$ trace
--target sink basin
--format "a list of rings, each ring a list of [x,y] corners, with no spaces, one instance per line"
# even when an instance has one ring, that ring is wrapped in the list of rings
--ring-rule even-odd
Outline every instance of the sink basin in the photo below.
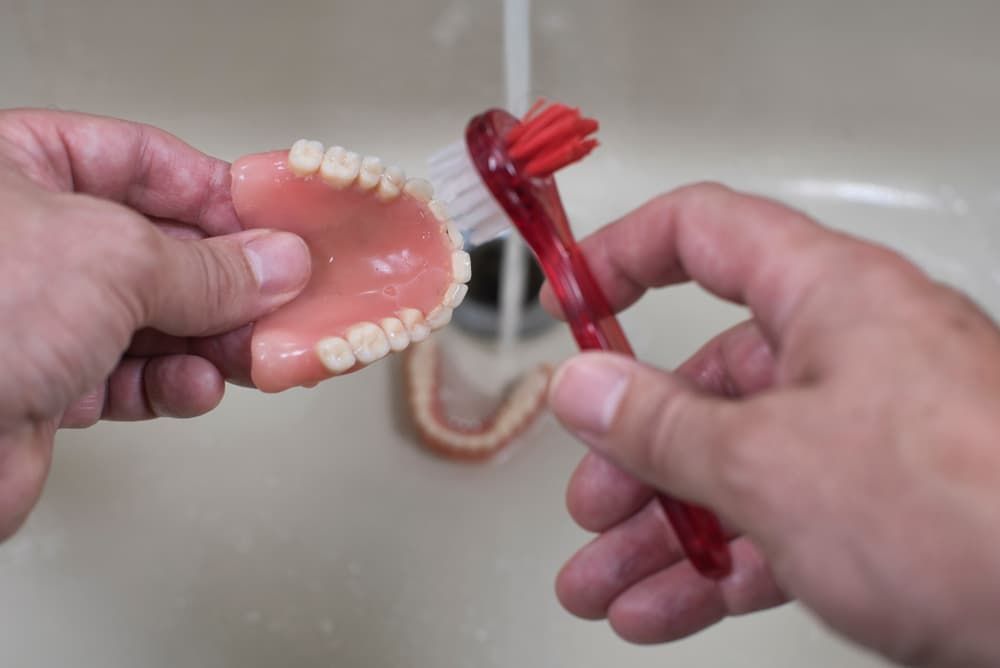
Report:
[[[59,435],[53,471],[42,501],[21,533],[0,548],[0,664],[16,666],[398,666],[442,668],[452,666],[878,666],[881,661],[834,638],[797,606],[729,621],[670,647],[639,648],[622,643],[606,626],[572,619],[555,601],[552,582],[559,565],[586,538],[563,511],[563,487],[582,450],[546,416],[500,462],[468,466],[438,459],[418,448],[399,409],[398,365],[385,361],[360,374],[272,397],[233,387],[218,410],[198,420],[100,426]],[[964,288],[994,314],[1000,313],[1000,247],[997,130],[1000,96],[996,82],[998,5],[805,0],[612,3],[539,0],[535,12],[536,93],[578,105],[602,121],[602,149],[561,178],[568,212],[579,232],[590,231],[664,190],[689,181],[713,179],[787,200],[832,225],[899,248],[936,276]],[[503,102],[499,2],[442,0],[415,3],[298,2],[102,0],[99,8],[70,0],[8,0],[0,24],[0,107],[50,105],[126,117],[159,125],[221,158],[287,145],[303,136],[349,145],[423,173],[423,156],[457,138],[469,115]],[[689,286],[653,294],[622,317],[641,358],[666,366],[676,365],[707,338],[745,315]],[[490,365],[500,376],[518,368],[478,342],[457,340],[464,369]],[[560,359],[573,351],[561,328],[525,345],[519,359]]]

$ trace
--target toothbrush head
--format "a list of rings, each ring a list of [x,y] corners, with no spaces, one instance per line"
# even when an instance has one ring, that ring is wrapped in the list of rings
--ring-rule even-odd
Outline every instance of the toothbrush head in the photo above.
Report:
[[[565,218],[552,175],[560,169],[580,160],[597,147],[598,141],[591,136],[599,127],[595,120],[582,117],[579,110],[560,104],[550,104],[540,99],[521,120],[503,110],[493,109],[476,116],[468,124],[464,141],[457,142],[429,158],[429,175],[439,197],[447,203],[452,219],[474,246],[499,237],[522,219],[523,207],[531,203],[533,209],[543,208],[556,216],[563,228]]]

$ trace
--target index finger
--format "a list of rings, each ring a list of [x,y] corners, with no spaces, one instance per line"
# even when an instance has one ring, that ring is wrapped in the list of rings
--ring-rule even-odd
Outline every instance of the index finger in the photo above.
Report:
[[[742,194],[717,184],[700,184],[683,188],[655,199],[583,240],[580,245],[594,274],[616,312],[634,303],[647,289],[693,280],[719,297],[749,306],[769,338],[778,336],[798,303],[835,269],[841,272],[850,256],[861,257],[876,248],[822,226],[801,213],[765,198]],[[550,310],[560,310],[547,286],[541,298]]]
[[[48,188],[86,194],[123,203],[148,216],[194,225],[211,235],[227,234],[241,230],[230,196],[229,163],[202,153],[169,133],[144,124],[92,115],[56,111],[23,109],[0,113],[0,135],[23,150],[22,160],[30,161],[29,176]]]

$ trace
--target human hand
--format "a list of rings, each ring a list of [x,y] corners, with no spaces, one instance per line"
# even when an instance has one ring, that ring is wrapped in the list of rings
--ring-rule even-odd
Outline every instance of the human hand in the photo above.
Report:
[[[0,339],[0,541],[17,529],[38,497],[50,462],[54,430],[59,426],[88,426],[100,419],[137,420],[161,416],[189,417],[207,412],[221,401],[225,378],[249,384],[249,322],[293,298],[309,280],[309,255],[304,243],[295,235],[258,230],[242,232],[230,201],[228,164],[200,153],[166,133],[147,126],[93,116],[34,110],[0,111],[0,210],[3,214],[0,257]]]
[[[566,495],[570,513],[581,526],[600,535],[568,561],[557,581],[557,594],[568,611],[589,619],[607,618],[622,638],[641,643],[663,642],[688,635],[723,618],[773,606],[793,596],[840,633],[897,661],[914,665],[998,665],[1000,645],[995,629],[1000,610],[1000,333],[990,319],[960,293],[934,282],[897,254],[824,228],[779,204],[706,184],[664,195],[585,240],[582,247],[615,309],[627,308],[649,288],[693,280],[721,298],[747,305],[754,318],[714,339],[672,374],[608,353],[586,353],[560,367],[550,390],[550,406],[559,419],[593,449],[576,470]],[[712,508],[732,530],[733,574],[718,583],[700,577],[683,557],[651,488]],[[542,301],[557,311],[551,292]]]

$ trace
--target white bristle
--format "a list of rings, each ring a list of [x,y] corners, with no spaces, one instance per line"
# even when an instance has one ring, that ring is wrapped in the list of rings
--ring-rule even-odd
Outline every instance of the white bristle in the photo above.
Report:
[[[429,178],[439,199],[445,202],[456,226],[475,244],[484,243],[497,237],[510,227],[506,214],[496,201],[483,182],[468,152],[465,142],[459,141],[441,150],[428,158]]]

